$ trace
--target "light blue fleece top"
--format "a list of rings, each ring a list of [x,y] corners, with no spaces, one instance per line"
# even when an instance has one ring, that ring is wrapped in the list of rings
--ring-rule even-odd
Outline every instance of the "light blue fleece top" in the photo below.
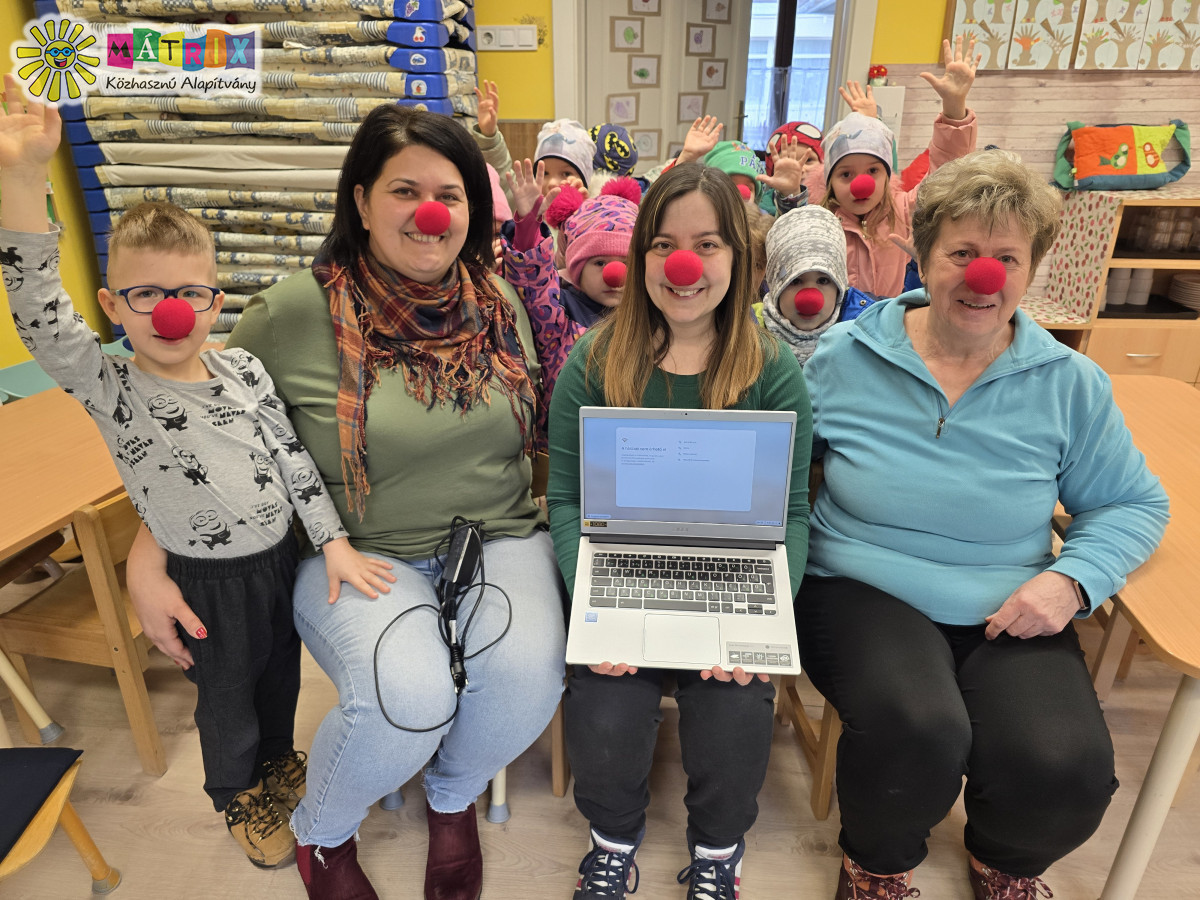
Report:
[[[1021,311],[1016,312],[1014,340],[952,407],[912,344],[903,326],[906,309],[928,303],[923,288],[868,307],[855,321],[837,324],[826,333],[804,371],[813,405],[813,455],[824,460],[824,479],[811,514],[807,574],[851,577],[897,596],[937,622],[953,625],[981,624],[1020,585],[1046,569],[1078,580],[1094,607],[1123,587],[1127,574],[1146,560],[1159,543],[1168,517],[1168,499],[1157,478],[1149,472],[1114,401],[1109,378],[1094,362],[1062,345]],[[1058,499],[1074,517],[1057,560],[1051,553],[1050,520]]]

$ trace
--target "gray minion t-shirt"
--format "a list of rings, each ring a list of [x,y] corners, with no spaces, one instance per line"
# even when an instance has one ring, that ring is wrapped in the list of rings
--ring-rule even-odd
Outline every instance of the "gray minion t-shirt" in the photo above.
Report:
[[[132,502],[161,547],[181,556],[208,558],[242,557],[275,547],[289,530],[294,506],[315,548],[346,534],[311,458],[294,434],[272,382],[259,361],[246,350],[206,351],[200,356],[213,377],[203,382],[178,382],[147,374],[123,357],[103,353],[99,339],[72,306],[59,277],[57,233],[31,234],[0,229],[0,262],[12,312],[22,342],[51,377],[85,406],[109,447]]]

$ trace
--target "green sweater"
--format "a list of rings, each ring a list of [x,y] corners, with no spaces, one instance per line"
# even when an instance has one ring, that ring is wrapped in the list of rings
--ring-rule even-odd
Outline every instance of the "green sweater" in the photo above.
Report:
[[[284,404],[296,433],[314,459],[355,548],[409,561],[431,558],[447,536],[454,515],[482,521],[488,537],[526,537],[538,526],[540,513],[530,496],[531,466],[507,396],[493,381],[490,404],[477,404],[464,416],[450,407],[427,408],[407,393],[401,371],[382,369],[367,402],[367,442],[369,491],[363,520],[348,512],[335,410],[338,384],[338,357],[327,297],[309,270],[297,273],[252,298],[226,346],[245,348],[261,360]],[[535,343],[521,303],[512,303],[523,347],[529,355]],[[540,374],[536,360],[527,360],[535,384]]]
[[[588,332],[577,341],[557,380],[551,404],[549,428],[550,468],[547,496],[552,535],[559,566],[569,588],[573,591],[580,531],[579,438],[578,410],[584,406],[606,406],[602,378],[593,377],[585,384],[585,360],[595,332]],[[785,542],[793,597],[798,589],[806,565],[809,523],[808,474],[812,440],[812,412],[806,385],[798,362],[792,353],[772,336],[765,337],[777,345],[776,357],[766,361],[759,377],[735,409],[782,410],[797,413]],[[673,376],[655,368],[640,405],[645,408],[700,408],[700,376]]]

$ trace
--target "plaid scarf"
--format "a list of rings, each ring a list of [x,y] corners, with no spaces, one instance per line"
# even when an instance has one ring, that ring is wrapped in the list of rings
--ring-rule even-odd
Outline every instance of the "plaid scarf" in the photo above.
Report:
[[[346,485],[348,506],[362,519],[369,490],[365,432],[367,400],[383,369],[401,368],[407,393],[430,408],[450,402],[463,416],[479,400],[490,406],[489,382],[494,378],[506,395],[525,441],[526,453],[532,449],[534,396],[512,310],[489,281],[486,271],[458,260],[439,284],[423,284],[409,279],[364,254],[351,269],[320,257],[312,264],[313,273],[327,292],[339,355],[339,380],[336,406],[343,478]]]

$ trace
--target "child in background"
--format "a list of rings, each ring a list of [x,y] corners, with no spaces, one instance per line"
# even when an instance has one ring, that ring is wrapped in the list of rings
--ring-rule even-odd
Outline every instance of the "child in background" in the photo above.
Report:
[[[787,149],[794,148],[796,153],[791,155],[801,164],[802,184],[806,185],[811,172],[820,171],[820,167],[823,162],[823,152],[821,148],[822,135],[820,129],[809,123],[801,121],[787,122],[775,130],[769,138],[766,147],[765,171],[767,175],[774,175],[775,160]],[[773,192],[768,192],[760,202],[760,208],[773,215],[778,212],[775,205]],[[819,198],[814,198],[810,188],[806,186],[801,189],[806,195],[806,202],[817,202]],[[823,191],[823,178],[820,182]]]
[[[514,286],[528,314],[542,371],[542,401],[538,414],[538,450],[545,447],[547,415],[555,381],[576,339],[620,302],[624,285],[625,261],[637,213],[641,190],[633,179],[625,177],[609,180],[598,197],[585,199],[570,185],[545,190],[545,166],[527,159],[510,173],[509,180],[515,203],[515,225],[510,239],[503,242],[503,277]],[[561,231],[558,246],[564,257],[565,280],[554,262],[555,250],[552,235],[542,223],[542,207],[551,223]]]
[[[614,176],[631,176],[639,158],[639,153],[627,129],[617,124],[603,123],[590,128],[589,135],[596,147],[593,163],[593,170],[597,173],[610,173]]]
[[[760,209],[748,207],[749,241],[752,258],[752,272],[756,300],[751,306],[758,324],[763,325],[762,299],[767,288],[765,277],[767,262],[767,237],[775,222],[775,217]]]
[[[305,756],[293,749],[293,727],[300,682],[300,643],[293,624],[292,589],[300,553],[292,527],[293,510],[299,513],[313,545],[325,555],[332,604],[344,580],[373,597],[391,581],[390,565],[353,550],[311,457],[295,436],[270,379],[257,359],[244,351],[201,351],[225,295],[217,287],[214,243],[204,224],[168,203],[142,203],[122,215],[109,240],[108,289],[99,290],[100,305],[113,322],[124,325],[135,359],[106,355],[60,284],[57,230],[48,232],[45,201],[47,166],[61,139],[59,112],[33,102],[21,113],[20,89],[12,74],[4,77],[8,110],[0,113],[0,244],[14,249],[3,265],[12,313],[28,322],[29,348],[44,370],[86,407],[112,453],[131,499],[161,548],[167,569],[192,609],[212,631],[183,635],[195,664],[185,673],[199,688],[195,716],[205,772],[205,790],[249,860],[260,868],[280,866],[293,855],[295,843],[286,819],[305,792]],[[58,313],[53,328],[42,314],[53,307]]]
[[[496,263],[496,270],[498,274],[502,273],[502,252],[501,233],[504,226],[513,216],[508,200],[502,188],[499,173],[491,164],[485,164],[490,181],[493,200],[493,252]]]
[[[896,296],[902,291],[908,256],[891,239],[911,240],[911,212],[915,203],[916,189],[904,193],[893,189],[891,181],[895,137],[883,122],[855,111],[829,129],[823,138],[824,174],[828,188],[820,204],[836,214],[846,232],[848,276],[851,285],[882,298]],[[972,38],[964,54],[962,35],[958,36],[952,53],[949,40],[943,42],[945,71],[939,78],[927,72],[920,74],[942,98],[942,112],[936,119],[929,149],[931,169],[974,150],[977,130],[975,115],[965,104],[981,55],[973,57],[975,42]]]
[[[846,255],[846,236],[839,221],[830,211],[818,206],[807,206],[782,215],[767,235],[767,294],[762,306],[765,328],[790,347],[802,366],[809,360],[821,335],[837,322],[855,319],[874,299],[847,284]]]

